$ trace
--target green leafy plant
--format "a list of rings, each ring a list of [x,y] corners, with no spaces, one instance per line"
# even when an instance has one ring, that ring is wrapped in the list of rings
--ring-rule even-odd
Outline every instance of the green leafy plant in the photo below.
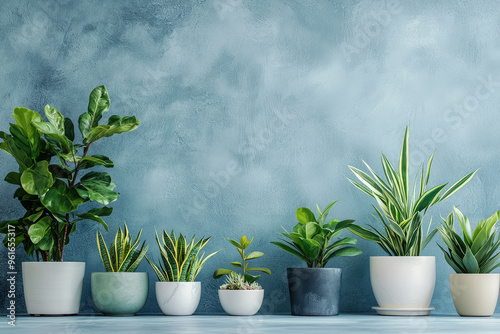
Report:
[[[469,220],[456,208],[454,208],[438,229],[440,231],[443,241],[448,248],[447,252],[442,246],[438,245],[443,252],[447,263],[458,273],[489,273],[496,268],[500,266],[500,252],[495,253],[500,246],[500,239],[496,225],[500,218],[500,211],[495,212],[489,219],[480,221],[473,232]],[[454,213],[456,216],[461,226],[463,238],[458,235],[454,225]]]
[[[142,228],[133,242],[126,224],[124,224],[124,229],[119,228],[115,236],[114,241],[111,242],[110,248],[111,252],[108,249],[101,233],[98,231],[96,236],[99,253],[106,272],[135,272],[135,271],[147,252],[149,246],[144,240],[140,248],[140,237],[142,232]]]
[[[408,144],[409,132],[407,127],[405,133],[397,172],[387,158],[382,153],[382,164],[386,180],[385,182],[373,171],[367,163],[363,161],[370,172],[372,176],[350,165],[350,169],[363,185],[349,180],[356,187],[376,200],[380,210],[373,206],[376,212],[375,218],[381,221],[384,226],[385,234],[369,224],[372,230],[367,229],[355,224],[348,227],[350,231],[364,239],[377,242],[387,254],[395,256],[419,256],[423,250],[436,233],[437,229],[430,231],[431,222],[426,236],[424,239],[423,226],[423,218],[430,207],[448,198],[469,182],[477,170],[467,175],[454,184],[442,193],[447,184],[440,185],[427,189],[432,161],[434,155],[433,153],[428,161],[426,170],[423,165],[419,183],[417,183],[418,175],[411,190],[409,183],[409,165],[410,165]]]
[[[241,257],[241,262],[230,262],[231,265],[237,268],[242,268],[242,274],[240,275],[231,269],[218,268],[212,276],[217,279],[225,275],[230,275],[227,278],[227,282],[222,289],[243,290],[254,289],[254,287],[261,287],[257,284],[252,286],[252,283],[256,282],[260,277],[262,275],[257,275],[255,276],[247,273],[251,271],[259,271],[271,275],[271,269],[255,267],[248,267],[248,261],[254,260],[263,256],[265,254],[256,250],[245,255],[245,251],[254,239],[248,240],[246,236],[241,237],[239,242],[228,238],[229,242],[236,247]],[[245,284],[239,283],[242,277],[243,279],[243,283],[247,283]]]
[[[356,244],[358,240],[347,237],[330,244],[331,240],[342,232],[342,230],[351,226],[354,220],[343,220],[333,219],[325,223],[328,213],[337,202],[337,200],[327,205],[323,212],[318,208],[319,215],[318,220],[310,209],[303,207],[296,209],[296,217],[299,223],[295,225],[292,232],[288,232],[283,228],[286,231],[280,233],[290,240],[280,239],[283,242],[271,242],[285,251],[294,255],[306,262],[307,266],[311,268],[324,268],[332,258],[340,256],[355,256],[363,253],[362,251],[352,245]]]
[[[88,110],[79,117],[78,126],[83,138],[81,144],[75,144],[75,134],[73,122],[64,116],[54,107],[47,105],[44,110],[48,122],[44,122],[37,112],[24,108],[15,108],[13,115],[16,123],[10,123],[10,134],[0,131],[0,147],[14,158],[19,166],[19,170],[8,173],[4,180],[19,187],[14,194],[26,211],[23,217],[13,220],[0,222],[0,233],[6,233],[10,229],[15,228],[15,243],[16,247],[22,243],[28,256],[36,255],[37,260],[53,261],[63,261],[64,246],[69,242],[69,235],[75,231],[78,222],[82,220],[93,220],[103,225],[107,231],[107,226],[102,217],[111,215],[112,209],[108,205],[119,197],[119,193],[114,191],[115,185],[108,173],[91,171],[81,175],[85,171],[96,166],[111,168],[115,164],[105,155],[89,155],[91,145],[102,138],[134,130],[140,125],[140,120],[132,116],[122,117],[114,115],[109,118],[107,124],[99,124],[104,112],[109,109],[110,100],[105,86],[99,86],[92,91],[89,99]],[[84,212],[74,212],[85,202],[96,202],[104,206]],[[7,246],[7,237],[3,242]]]
[[[195,235],[188,244],[185,237],[181,234],[177,238],[173,231],[169,234],[163,230],[161,242],[156,232],[156,239],[161,255],[161,260],[157,266],[150,261],[146,255],[146,259],[152,267],[160,281],[165,282],[193,282],[207,260],[218,252],[212,253],[205,257],[204,253],[199,257],[199,253],[203,247],[207,244],[210,238],[202,238],[195,242]]]
[[[262,290],[262,287],[255,281],[251,283],[248,282],[243,274],[239,274],[233,271],[224,277],[226,278],[225,284],[221,285],[220,288],[222,290]]]

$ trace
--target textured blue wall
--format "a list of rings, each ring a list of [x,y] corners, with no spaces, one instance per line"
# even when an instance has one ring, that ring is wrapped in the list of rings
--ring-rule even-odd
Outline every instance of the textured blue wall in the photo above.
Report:
[[[347,182],[350,173],[346,165],[362,166],[362,158],[381,172],[379,160],[382,150],[396,164],[405,125],[410,124],[412,167],[416,167],[436,150],[431,184],[454,182],[468,172],[481,167],[476,177],[461,191],[432,211],[435,223],[456,204],[475,221],[488,216],[500,208],[498,107],[500,100],[500,7],[497,1],[281,1],[210,0],[206,1],[5,1],[0,1],[0,129],[6,130],[14,107],[23,106],[40,111],[48,103],[75,120],[86,109],[89,92],[102,83],[108,88],[112,102],[110,114],[135,115],[143,121],[138,130],[97,143],[92,151],[110,156],[117,166],[110,172],[121,195],[108,222],[112,232],[104,235],[108,241],[124,220],[135,234],[141,227],[151,246],[149,255],[156,258],[159,254],[154,242],[154,228],[213,237],[205,250],[221,250],[206,266],[198,278],[203,282],[203,296],[198,312],[222,312],[216,292],[221,282],[211,279],[212,271],[238,256],[225,237],[255,236],[254,249],[266,252],[259,264],[273,269],[273,276],[261,279],[267,295],[263,311],[267,313],[289,312],[284,268],[303,264],[269,243],[278,237],[280,226],[292,227],[297,206],[324,206],[336,198],[340,201],[331,216],[356,219],[359,224],[371,221],[371,200]],[[369,283],[368,256],[383,254],[376,244],[360,241],[364,254],[356,258],[339,259],[330,264],[344,269],[341,309],[345,312],[370,310],[376,304]],[[88,263],[81,312],[95,312],[90,295],[90,272],[103,270],[95,243],[96,223],[82,222],[67,249],[64,259]],[[454,312],[448,281],[450,270],[434,242],[423,254],[437,256],[438,271],[437,282],[433,304],[437,312]],[[0,219],[8,219],[23,215],[19,204],[11,197],[16,187],[0,182]],[[151,274],[150,296],[143,312],[160,312],[154,296],[153,273],[145,261],[138,268]],[[2,153],[0,159],[0,177],[17,167],[13,159]],[[0,273],[2,296],[6,288],[4,270]],[[0,253],[4,268],[6,253],[2,246]],[[24,260],[24,251],[18,249],[18,261]]]

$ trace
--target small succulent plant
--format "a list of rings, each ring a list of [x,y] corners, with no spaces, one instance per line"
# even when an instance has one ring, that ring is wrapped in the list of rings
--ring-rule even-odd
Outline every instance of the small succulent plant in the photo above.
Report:
[[[500,238],[497,229],[496,224],[500,219],[500,211],[493,214],[490,218],[480,221],[473,232],[469,220],[456,207],[446,218],[442,220],[445,222],[438,228],[447,247],[448,251],[439,245],[444,254],[446,260],[451,267],[458,273],[489,273],[496,268],[500,266],[500,252],[495,253],[500,246]],[[454,214],[455,214],[462,228],[463,238],[459,236],[454,226]]]
[[[226,277],[226,283],[220,286],[221,291],[222,290],[262,290],[262,287],[256,282],[248,283],[243,275],[235,272],[232,272],[224,277]]]

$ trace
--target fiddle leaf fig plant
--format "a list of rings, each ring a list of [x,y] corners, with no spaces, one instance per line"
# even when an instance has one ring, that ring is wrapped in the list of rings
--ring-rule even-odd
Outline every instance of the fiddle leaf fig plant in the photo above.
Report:
[[[75,134],[74,125],[71,119],[65,117],[54,107],[48,105],[43,109],[47,122],[43,120],[41,114],[26,108],[15,108],[13,114],[15,123],[10,123],[9,133],[0,131],[0,148],[13,157],[18,164],[19,169],[6,174],[5,181],[18,186],[14,194],[26,211],[22,218],[0,222],[0,233],[7,233],[10,227],[14,227],[16,247],[22,243],[28,256],[36,256],[36,260],[51,261],[63,261],[65,245],[69,242],[69,235],[75,231],[78,221],[91,220],[102,224],[107,231],[107,226],[102,217],[109,216],[113,209],[107,206],[119,197],[119,193],[114,191],[115,185],[108,173],[88,170],[97,166],[111,168],[115,165],[108,157],[99,154],[91,155],[91,144],[102,138],[133,130],[139,126],[140,120],[132,116],[123,117],[114,115],[108,119],[108,124],[99,124],[104,112],[110,108],[110,100],[105,86],[99,86],[92,91],[89,99],[88,110],[80,116],[78,124],[82,137],[81,143],[75,143]],[[77,209],[85,202],[96,202],[102,206],[83,212]],[[7,246],[7,237],[3,242]]]
[[[469,219],[465,216],[456,208],[447,217],[439,229],[442,238],[448,249],[446,250],[438,244],[443,253],[448,264],[458,273],[489,273],[496,268],[500,266],[500,252],[496,252],[500,246],[500,236],[499,238],[497,223],[500,219],[500,210],[487,219],[479,222],[473,232],[471,226]],[[460,237],[455,229],[454,222],[454,213],[460,224],[463,236],[464,237]]]
[[[229,263],[234,267],[243,269],[241,274],[240,274],[231,269],[219,268],[214,272],[213,277],[217,279],[227,274],[226,283],[220,289],[239,290],[252,290],[261,289],[260,285],[258,285],[256,281],[260,278],[261,274],[255,276],[247,273],[251,271],[256,271],[265,273],[271,275],[270,269],[257,267],[249,267],[248,261],[254,260],[263,256],[264,252],[255,251],[245,254],[245,251],[254,239],[248,240],[246,236],[240,238],[239,242],[228,238],[228,240],[238,251],[241,257],[241,262],[236,261]]]
[[[384,227],[382,231],[370,225],[371,230],[355,224],[348,227],[351,232],[366,240],[375,241],[388,254],[392,256],[420,256],[421,253],[437,232],[437,228],[424,235],[423,228],[423,219],[428,209],[432,206],[447,199],[469,182],[477,170],[466,175],[446,190],[444,190],[447,184],[438,185],[426,190],[430,176],[430,172],[434,154],[433,153],[428,161],[426,170],[422,165],[419,183],[416,181],[410,189],[409,168],[410,163],[409,154],[409,132],[407,127],[404,136],[398,170],[394,168],[387,158],[382,153],[382,165],[386,180],[386,182],[374,172],[365,161],[365,164],[372,176],[355,167],[349,166],[350,169],[362,184],[349,180],[358,189],[375,199],[379,207],[374,207],[376,214],[375,218],[381,221]],[[431,221],[428,226],[430,231]]]
[[[340,256],[354,256],[362,254],[362,251],[352,245],[356,244],[358,240],[348,237],[338,240],[330,244],[331,240],[342,232],[346,228],[352,225],[355,220],[346,220],[340,221],[334,218],[325,223],[328,214],[331,209],[338,201],[334,201],[327,205],[322,213],[318,206],[319,217],[317,219],[313,212],[307,208],[303,207],[296,209],[296,216],[298,223],[294,227],[292,232],[285,231],[280,233],[289,240],[282,239],[277,242],[271,242],[279,247],[283,250],[305,261],[308,268],[324,268],[331,259]]]

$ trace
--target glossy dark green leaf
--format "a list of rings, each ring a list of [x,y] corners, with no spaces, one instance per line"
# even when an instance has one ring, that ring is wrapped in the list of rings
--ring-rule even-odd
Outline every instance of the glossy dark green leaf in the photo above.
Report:
[[[63,135],[65,134],[65,120],[62,114],[54,107],[47,105],[46,105],[44,109],[45,114],[50,123],[53,125],[56,133]]]
[[[64,131],[65,135],[69,140],[73,142],[75,138],[74,125],[71,119],[67,118],[65,118],[64,121]]]
[[[39,155],[41,147],[41,138],[40,134],[31,122],[36,121],[42,121],[41,116],[37,112],[30,110],[26,108],[15,108],[13,115],[15,120],[17,124],[23,131],[23,135],[26,139],[29,144],[29,148],[32,154],[27,153],[30,157],[34,159]]]
[[[110,105],[110,101],[108,93],[105,86],[99,86],[94,89],[89,96],[88,113],[92,118],[92,124],[91,124],[93,128],[97,126],[101,118],[103,113],[109,109]]]
[[[11,172],[7,174],[4,180],[9,183],[12,184],[21,186],[21,180],[20,182],[21,173],[13,172]]]
[[[217,279],[225,275],[229,275],[233,271],[229,269],[220,268],[215,271],[213,275],[213,278]]]
[[[114,167],[114,163],[107,157],[103,155],[93,155],[91,156],[87,156],[80,159],[80,169],[86,169],[99,165],[101,165],[107,168],[111,168]]]
[[[258,271],[263,272],[267,274],[271,275],[271,270],[267,268],[251,267],[247,268],[247,271]]]
[[[263,252],[255,251],[250,253],[245,256],[245,260],[249,260],[258,258],[263,256],[264,254]]]
[[[91,172],[82,177],[79,185],[76,189],[81,197],[92,201],[96,201],[104,205],[108,205],[110,203],[114,201],[119,197],[119,193],[113,191],[115,185],[112,181],[110,176],[106,173],[96,172]]]
[[[95,215],[102,217],[111,215],[113,208],[109,207],[103,207],[101,208],[95,208],[88,211],[87,213]]]
[[[35,195],[42,195],[46,193],[53,184],[54,180],[48,168],[49,165],[47,161],[43,160],[36,163],[34,167],[24,170],[21,176],[20,180],[23,188],[28,194]]]
[[[56,180],[51,188],[41,197],[41,201],[44,206],[50,211],[54,213],[67,213],[77,209],[77,207],[84,202],[84,198],[80,197],[76,190],[67,186],[64,182],[60,180]]]
[[[90,131],[92,127],[92,120],[93,122],[92,116],[88,113],[84,113],[80,115],[79,120],[79,129],[84,139],[88,138],[88,134]]]

